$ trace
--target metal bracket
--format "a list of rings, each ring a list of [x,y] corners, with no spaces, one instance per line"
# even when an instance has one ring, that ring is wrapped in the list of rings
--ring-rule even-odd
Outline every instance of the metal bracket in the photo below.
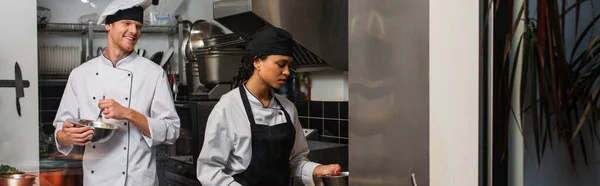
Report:
[[[0,88],[14,88],[15,86],[15,80],[0,80]],[[24,88],[28,88],[30,86],[30,82],[27,80],[23,80],[23,86]]]

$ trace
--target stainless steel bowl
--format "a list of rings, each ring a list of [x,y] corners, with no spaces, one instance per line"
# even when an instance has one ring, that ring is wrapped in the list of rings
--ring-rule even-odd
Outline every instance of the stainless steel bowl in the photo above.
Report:
[[[340,174],[336,175],[327,175],[321,176],[322,181],[324,185],[325,186],[348,186],[349,178],[349,172],[341,172]]]
[[[0,186],[31,186],[35,184],[35,182],[36,176],[31,174],[13,174],[9,175],[0,175]]]
[[[66,121],[73,124],[77,127],[89,127],[93,130],[94,130],[93,136],[91,140],[91,142],[96,144],[101,143],[103,143],[107,141],[113,136],[115,132],[118,128],[116,125],[103,122],[99,121],[90,120],[82,119],[69,119]]]

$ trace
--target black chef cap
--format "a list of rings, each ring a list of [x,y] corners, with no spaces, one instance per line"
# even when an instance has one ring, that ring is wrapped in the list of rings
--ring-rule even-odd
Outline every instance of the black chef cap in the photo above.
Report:
[[[122,20],[132,20],[137,21],[141,23],[143,23],[143,13],[144,9],[140,6],[134,6],[134,7],[117,11],[115,14],[107,16],[105,22],[105,24],[109,24]]]
[[[270,25],[266,25],[257,31],[254,35],[251,41],[247,44],[246,49],[246,54],[255,55],[283,55],[292,57],[292,54],[294,42],[291,34],[283,29],[275,27]]]

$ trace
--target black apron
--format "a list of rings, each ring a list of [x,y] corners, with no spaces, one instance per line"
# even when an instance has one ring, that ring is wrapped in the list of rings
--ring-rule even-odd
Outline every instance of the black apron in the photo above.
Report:
[[[241,173],[233,176],[234,180],[244,186],[287,186],[290,182],[290,178],[291,166],[289,162],[291,151],[294,145],[296,132],[291,119],[288,113],[276,97],[274,98],[282,109],[288,122],[272,126],[256,124],[254,118],[246,92],[245,88],[240,85],[239,89],[243,104],[251,126],[252,150],[251,160],[249,166]]]

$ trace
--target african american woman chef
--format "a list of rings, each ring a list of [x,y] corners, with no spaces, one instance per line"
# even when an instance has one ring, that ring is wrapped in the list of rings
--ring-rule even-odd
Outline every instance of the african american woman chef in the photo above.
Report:
[[[203,186],[284,186],[289,185],[291,177],[301,180],[305,185],[321,185],[320,179],[312,179],[325,174],[333,174],[340,171],[339,164],[323,165],[309,161],[306,157],[310,151],[303,133],[294,104],[282,96],[274,93],[273,89],[279,89],[285,84],[289,74],[289,65],[293,62],[292,54],[293,40],[291,35],[283,29],[271,26],[265,26],[257,31],[252,39],[247,45],[238,76],[239,87],[232,90],[221,97],[209,116],[206,128],[203,146],[197,161],[197,177]]]

